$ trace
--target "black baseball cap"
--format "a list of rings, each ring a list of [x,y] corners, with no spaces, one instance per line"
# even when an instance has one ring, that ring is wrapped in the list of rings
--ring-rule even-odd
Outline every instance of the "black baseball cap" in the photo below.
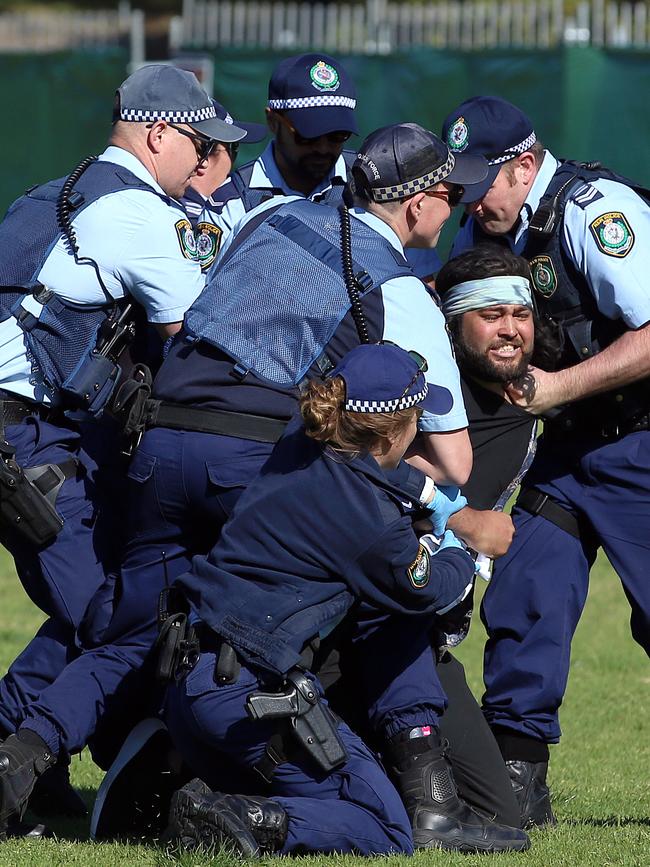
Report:
[[[130,122],[143,122],[161,120],[173,123],[189,125],[203,135],[221,142],[232,143],[244,138],[246,131],[231,123],[218,119],[215,108],[209,96],[193,73],[168,64],[149,64],[139,68],[122,83],[117,91],[119,104],[116,109],[115,119]]]
[[[432,132],[414,123],[404,123],[381,128],[370,134],[362,144],[352,168],[355,190],[377,203],[401,199],[426,190],[443,181],[467,187],[483,180],[487,173],[487,162],[483,157],[475,155],[458,155],[452,154],[443,141]]]
[[[490,96],[479,96],[468,99],[448,115],[443,124],[442,136],[453,154],[480,154],[488,160],[488,173],[484,181],[471,189],[463,198],[463,202],[477,201],[485,195],[492,185],[502,165],[530,149],[537,140],[531,120],[518,108],[502,98]]]
[[[269,82],[268,107],[273,110],[282,112],[300,135],[306,138],[316,138],[338,130],[358,134],[358,129],[355,116],[356,92],[353,82],[340,62],[331,56],[320,53],[308,53],[284,59],[275,69]]]

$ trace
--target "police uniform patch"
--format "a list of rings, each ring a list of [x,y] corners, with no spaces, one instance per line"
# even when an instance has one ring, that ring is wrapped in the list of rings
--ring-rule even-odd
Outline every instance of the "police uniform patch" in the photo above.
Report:
[[[468,145],[469,129],[464,117],[461,116],[453,123],[448,132],[447,139],[447,143],[450,150],[454,152],[461,152],[465,150]]]
[[[539,255],[530,260],[530,267],[534,290],[540,295],[545,298],[550,298],[556,290],[558,285],[557,276],[552,260],[548,255]]]
[[[590,230],[598,247],[604,254],[623,259],[633,247],[635,238],[632,230],[625,216],[620,212],[610,212],[601,215],[590,224]]]
[[[428,550],[420,543],[416,558],[412,564],[408,567],[407,572],[410,582],[416,589],[420,589],[424,587],[429,583],[430,573],[430,555]]]
[[[183,256],[188,259],[197,260],[197,246],[195,236],[191,224],[187,219],[180,219],[175,224],[175,228]]]
[[[319,90],[326,91],[334,91],[339,88],[340,83],[339,76],[336,70],[330,65],[321,60],[311,67],[309,73],[312,86]]]
[[[201,221],[197,223],[195,236],[196,244],[196,258],[200,265],[203,271],[207,271],[213,263],[220,248],[223,230],[210,222]]]

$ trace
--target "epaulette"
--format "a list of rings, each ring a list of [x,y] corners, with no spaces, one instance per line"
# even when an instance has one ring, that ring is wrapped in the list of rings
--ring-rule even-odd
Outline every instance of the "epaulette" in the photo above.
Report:
[[[590,183],[583,183],[571,197],[571,201],[578,205],[581,209],[585,209],[591,204],[601,198],[603,198],[603,194]]]

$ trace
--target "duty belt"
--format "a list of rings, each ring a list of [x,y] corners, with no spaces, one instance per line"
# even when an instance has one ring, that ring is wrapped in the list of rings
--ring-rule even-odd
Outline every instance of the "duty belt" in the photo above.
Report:
[[[592,419],[570,419],[563,422],[546,421],[544,427],[544,435],[547,441],[554,441],[565,440],[572,437],[581,437],[590,436],[606,440],[612,440],[619,439],[631,433],[650,430],[650,412],[632,419],[616,421],[608,421],[600,425]]]
[[[287,425],[286,421],[260,416],[222,410],[208,410],[157,400],[149,400],[146,405],[145,428],[161,427],[179,430],[218,434],[259,442],[274,443],[280,439]]]

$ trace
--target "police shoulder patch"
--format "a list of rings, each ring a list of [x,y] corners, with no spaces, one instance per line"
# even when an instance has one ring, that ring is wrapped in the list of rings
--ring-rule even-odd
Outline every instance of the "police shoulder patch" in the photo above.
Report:
[[[557,275],[551,257],[547,255],[539,255],[532,258],[530,262],[530,267],[534,291],[544,298],[549,298],[553,295],[557,288]]]
[[[635,236],[625,216],[620,212],[609,212],[599,216],[590,224],[589,228],[599,250],[605,254],[619,258],[624,258],[634,246]]]
[[[429,583],[430,575],[430,554],[426,547],[420,544],[416,558],[408,568],[407,572],[410,582],[416,589],[420,589],[424,587]]]
[[[196,258],[204,271],[208,270],[213,263],[220,248],[222,235],[223,233],[222,229],[212,223],[204,221],[197,222],[195,238],[196,242]]]
[[[193,229],[190,223],[187,219],[181,219],[174,223],[182,254],[186,258],[196,261],[197,257],[197,247]]]

